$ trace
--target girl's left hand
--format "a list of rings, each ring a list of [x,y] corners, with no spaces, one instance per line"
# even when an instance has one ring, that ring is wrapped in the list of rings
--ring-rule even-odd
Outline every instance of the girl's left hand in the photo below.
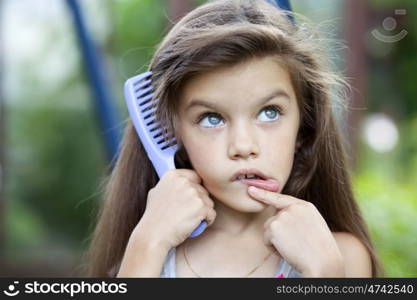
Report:
[[[291,265],[306,277],[345,277],[345,271],[343,257],[337,245],[336,241],[322,216],[312,203],[290,196],[277,193],[257,188],[252,192],[251,186],[248,192],[253,198],[266,204],[271,205],[277,209],[277,213],[266,221],[264,226],[265,230],[264,237],[264,241],[266,245],[276,251]]]

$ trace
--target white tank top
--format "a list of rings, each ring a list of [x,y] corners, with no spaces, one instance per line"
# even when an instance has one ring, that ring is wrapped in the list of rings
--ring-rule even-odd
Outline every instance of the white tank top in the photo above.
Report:
[[[163,278],[176,278],[176,248],[171,248],[167,255],[160,277]],[[303,276],[282,258],[281,258],[278,264],[275,272],[274,277],[295,278],[299,278]],[[282,276],[279,275],[282,274]]]

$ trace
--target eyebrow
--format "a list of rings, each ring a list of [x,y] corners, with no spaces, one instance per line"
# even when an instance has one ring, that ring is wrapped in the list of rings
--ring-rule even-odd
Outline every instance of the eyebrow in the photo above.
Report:
[[[284,90],[280,89],[278,89],[259,99],[257,102],[261,105],[275,98],[282,98],[287,100],[290,101],[290,97]],[[192,99],[191,101],[186,108],[186,111],[188,111],[192,108],[198,106],[202,106],[207,107],[211,109],[217,110],[217,109],[216,105],[208,101],[207,101],[200,99]]]

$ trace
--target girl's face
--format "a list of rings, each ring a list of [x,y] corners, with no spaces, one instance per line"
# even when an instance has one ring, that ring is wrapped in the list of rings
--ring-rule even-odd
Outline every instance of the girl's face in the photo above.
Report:
[[[233,179],[234,174],[241,169],[257,169],[270,178],[275,179],[278,183],[280,193],[291,172],[300,119],[298,105],[288,72],[271,57],[264,58],[255,58],[232,67],[220,68],[191,78],[185,85],[180,96],[179,115],[176,126],[177,134],[181,138],[194,169],[202,179],[202,183],[214,199],[229,207],[242,212],[259,212],[265,208],[264,204],[252,199],[247,192],[247,185]]]

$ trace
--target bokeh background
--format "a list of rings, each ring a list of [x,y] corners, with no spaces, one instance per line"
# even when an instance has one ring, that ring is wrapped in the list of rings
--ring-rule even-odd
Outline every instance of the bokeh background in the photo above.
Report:
[[[58,276],[62,277],[77,276],[81,257],[87,246],[97,208],[101,200],[100,184],[111,168],[114,146],[108,141],[118,139],[126,123],[127,113],[123,96],[123,83],[129,77],[145,70],[156,46],[178,18],[204,1],[178,0],[78,0],[79,8],[90,40],[95,45],[102,83],[101,87],[107,106],[99,105],[91,82],[74,21],[73,0],[0,0],[0,276]],[[292,0],[293,10],[313,20],[329,38],[344,41],[344,47],[328,48],[337,69],[347,76],[352,86],[348,114],[341,118],[341,127],[348,143],[354,191],[370,229],[372,237],[385,268],[387,277],[417,277],[417,19],[417,0]],[[103,110],[110,118],[106,121],[103,117]]]

